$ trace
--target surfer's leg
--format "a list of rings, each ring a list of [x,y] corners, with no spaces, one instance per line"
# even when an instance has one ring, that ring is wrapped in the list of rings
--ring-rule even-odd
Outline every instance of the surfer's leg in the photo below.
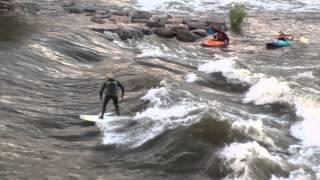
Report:
[[[118,96],[114,96],[112,97],[116,112],[117,116],[120,116],[119,108],[118,103]]]
[[[103,119],[104,114],[106,110],[107,105],[110,99],[110,98],[111,97],[106,95],[104,101],[102,108],[102,112],[99,118],[102,119]]]

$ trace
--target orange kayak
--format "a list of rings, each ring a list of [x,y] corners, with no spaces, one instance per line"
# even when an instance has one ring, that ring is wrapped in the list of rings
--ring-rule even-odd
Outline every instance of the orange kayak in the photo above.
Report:
[[[206,47],[220,47],[225,46],[225,43],[222,41],[218,41],[213,39],[209,39],[201,43],[201,46]]]

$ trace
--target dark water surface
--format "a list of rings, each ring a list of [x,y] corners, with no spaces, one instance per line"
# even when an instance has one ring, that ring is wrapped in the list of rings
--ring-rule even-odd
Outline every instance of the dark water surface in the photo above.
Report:
[[[243,35],[231,34],[231,46],[227,49],[204,49],[198,46],[199,42],[193,43],[186,43],[149,36],[143,39],[124,42],[118,41],[110,42],[101,34],[89,30],[85,18],[64,14],[60,1],[49,1],[33,2],[21,1],[29,15],[28,18],[0,18],[0,118],[0,179],[99,179],[103,180],[160,179],[188,179],[196,180],[221,179],[320,179],[320,142],[318,138],[320,123],[320,107],[318,103],[320,67],[318,63],[320,46],[317,41],[320,15],[311,12],[287,13],[251,13],[244,25]],[[99,114],[101,104],[98,94],[106,74],[112,71],[126,88],[126,100],[121,103],[121,111],[124,117],[120,120],[103,120],[95,126],[85,123],[79,119],[79,114]],[[295,35],[302,34],[311,41],[307,44],[295,40],[292,47],[270,51],[265,49],[264,44],[270,41],[279,30],[285,30]],[[107,108],[112,111],[112,105]]]

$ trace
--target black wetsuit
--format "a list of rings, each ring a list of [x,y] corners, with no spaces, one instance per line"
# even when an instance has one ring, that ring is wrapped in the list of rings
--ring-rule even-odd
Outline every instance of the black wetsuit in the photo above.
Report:
[[[114,79],[110,78],[103,84],[103,85],[100,91],[100,99],[102,100],[103,93],[106,88],[106,94],[104,100],[103,106],[102,108],[102,112],[100,118],[102,119],[106,109],[106,107],[110,99],[112,99],[115,107],[116,113],[119,117],[120,115],[118,103],[117,87],[120,87],[122,92],[121,96],[123,99],[124,93],[124,88],[120,82]]]

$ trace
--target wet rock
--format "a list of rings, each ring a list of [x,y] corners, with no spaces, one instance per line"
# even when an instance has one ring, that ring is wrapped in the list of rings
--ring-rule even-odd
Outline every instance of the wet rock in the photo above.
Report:
[[[94,6],[87,6],[83,8],[83,12],[94,13],[96,12],[96,7]]]
[[[70,7],[75,5],[75,2],[73,1],[66,1],[68,2],[63,2],[62,7]]]
[[[206,30],[202,29],[198,29],[190,31],[195,34],[200,36],[201,37],[206,37],[208,35]]]
[[[111,14],[104,14],[96,13],[94,16],[98,18],[105,19],[106,18],[110,18],[111,16]]]
[[[184,42],[194,42],[201,38],[200,36],[195,34],[190,31],[184,30],[178,30],[176,34],[177,39]]]
[[[107,22],[106,21],[99,17],[93,16],[91,19],[91,21],[99,24],[103,24]]]
[[[148,23],[149,21],[149,19],[135,18],[130,20],[132,21],[130,22],[135,23]]]
[[[103,33],[104,37],[110,41],[117,40],[115,39],[120,39],[118,35],[115,33],[113,33],[109,31],[104,31]]]
[[[142,30],[140,31],[142,31],[144,35],[152,35],[153,33],[153,31],[151,29],[144,27],[140,29]]]
[[[111,13],[114,15],[119,16],[129,16],[129,12],[128,11],[118,10]]]
[[[69,13],[74,14],[78,14],[83,13],[82,8],[78,6],[73,6],[71,7],[65,8]]]
[[[208,27],[207,23],[193,20],[185,20],[182,22],[188,26],[190,30],[201,29],[206,29]]]
[[[114,24],[113,22],[108,20],[109,19],[103,19],[107,22],[104,24],[96,24],[89,26],[90,29],[97,32],[102,33],[105,31],[115,32],[118,28],[119,29],[118,25]]]
[[[225,31],[229,30],[228,29],[225,23],[214,23],[210,22],[212,23],[208,23],[208,27],[213,27],[224,30]]]
[[[111,15],[109,10],[107,9],[102,9],[104,10],[101,9],[99,10],[98,11],[97,9],[96,14],[110,14]]]
[[[126,27],[122,27],[117,30],[116,31],[116,32],[120,38],[121,40],[134,39],[142,38],[144,35],[142,31],[134,28]]]
[[[168,22],[169,17],[172,17],[170,16],[153,16],[149,19],[151,19],[151,21],[155,22],[159,22],[163,24],[169,23]]]
[[[147,26],[151,28],[154,28],[165,27],[165,24],[159,21],[150,21],[146,23],[146,27]]]
[[[111,15],[111,17],[109,19],[114,22],[117,23],[129,23],[130,21],[129,17],[127,16],[123,16]]]
[[[170,28],[171,29],[175,32],[177,32],[179,30],[189,30],[188,26],[187,26],[183,24],[168,24],[167,23],[166,28]]]
[[[130,14],[131,18],[134,19],[150,19],[152,17],[151,13],[144,11],[132,11]]]
[[[176,36],[175,30],[174,32],[172,29],[166,28],[158,28],[155,30],[155,34],[160,37],[168,38],[172,38]]]
[[[184,18],[182,17],[171,17],[173,18],[169,18],[167,21],[168,24],[183,24],[183,22]]]

